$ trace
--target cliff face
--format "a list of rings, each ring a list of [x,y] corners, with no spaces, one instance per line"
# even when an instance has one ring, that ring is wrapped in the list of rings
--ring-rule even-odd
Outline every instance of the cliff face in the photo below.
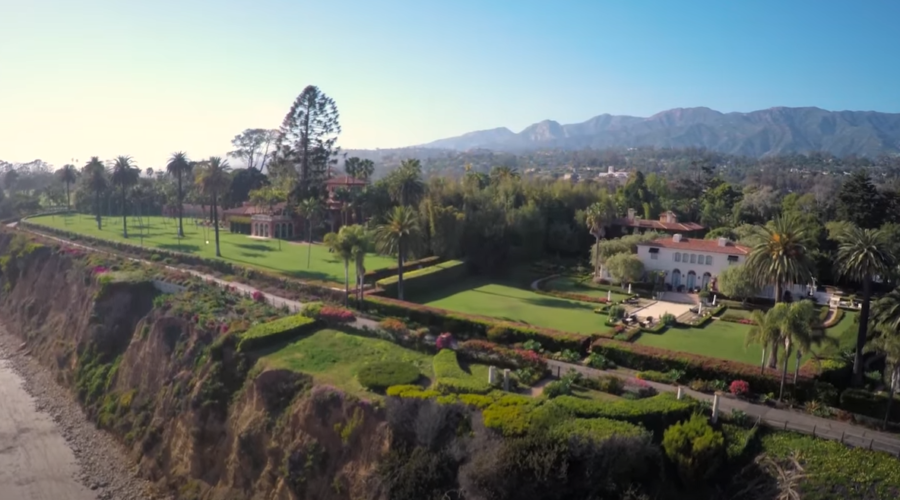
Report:
[[[381,497],[375,472],[377,463],[390,447],[390,433],[381,410],[327,387],[316,387],[305,375],[281,370],[262,371],[253,367],[254,361],[235,350],[233,336],[212,334],[191,319],[159,306],[158,292],[149,281],[117,278],[115,272],[97,273],[89,259],[40,245],[0,232],[0,316],[9,331],[21,337],[31,355],[53,372],[60,383],[71,390],[97,424],[115,435],[138,464],[141,474],[184,499],[359,499]]]

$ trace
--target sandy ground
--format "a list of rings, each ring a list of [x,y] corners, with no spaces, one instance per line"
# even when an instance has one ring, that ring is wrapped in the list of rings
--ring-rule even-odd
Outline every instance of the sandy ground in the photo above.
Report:
[[[47,414],[37,410],[34,399],[25,391],[22,380],[10,367],[5,359],[0,359],[0,500],[95,500],[96,496],[76,479],[78,469],[74,455],[55,423]]]
[[[660,316],[666,313],[670,313],[677,317],[690,310],[690,308],[695,306],[692,304],[683,304],[664,301],[658,301],[658,302],[638,311],[634,311],[633,314],[642,319],[648,316],[652,316],[657,321],[660,317]]]

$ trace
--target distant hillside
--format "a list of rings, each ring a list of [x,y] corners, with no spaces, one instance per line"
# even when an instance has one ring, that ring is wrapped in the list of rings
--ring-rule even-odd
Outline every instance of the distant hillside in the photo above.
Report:
[[[829,111],[813,107],[795,108],[779,107],[745,113],[723,113],[703,107],[671,109],[646,118],[627,116],[600,115],[582,123],[563,125],[549,119],[532,125],[518,133],[502,128],[472,132],[457,137],[438,140],[418,147],[462,151],[476,148],[500,151],[517,151],[556,148],[571,150],[590,148],[599,149],[648,146],[659,148],[686,148],[697,147],[734,155],[756,157],[817,151],[825,152],[841,157],[852,155],[874,157],[879,155],[900,153],[900,115],[868,111]]]

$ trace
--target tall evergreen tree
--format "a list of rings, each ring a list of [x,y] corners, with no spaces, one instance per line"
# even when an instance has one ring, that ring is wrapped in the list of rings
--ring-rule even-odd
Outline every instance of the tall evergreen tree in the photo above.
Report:
[[[178,237],[184,237],[183,224],[183,203],[184,197],[183,178],[190,175],[193,163],[188,158],[186,153],[182,152],[177,152],[172,154],[166,168],[168,174],[176,178],[177,184],[178,226]]]
[[[58,172],[61,181],[65,184],[66,200],[67,210],[70,210],[70,185],[76,182],[78,173],[76,167],[70,164],[66,164]]]
[[[292,165],[299,173],[296,197],[304,200],[313,191],[316,184],[324,181],[328,168],[336,163],[339,150],[335,145],[341,130],[338,111],[334,101],[315,86],[311,85],[306,87],[296,99],[282,122],[276,142],[276,154],[280,160]]]
[[[837,196],[837,215],[840,220],[851,222],[858,227],[866,229],[872,229],[880,227],[886,218],[884,198],[874,185],[867,171],[861,169],[856,171],[843,183]]]

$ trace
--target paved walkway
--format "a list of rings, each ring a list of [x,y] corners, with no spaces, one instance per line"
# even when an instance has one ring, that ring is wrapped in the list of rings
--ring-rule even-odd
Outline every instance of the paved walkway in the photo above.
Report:
[[[799,432],[822,438],[839,441],[850,446],[867,448],[884,451],[900,458],[900,436],[871,430],[860,426],[819,417],[797,411],[784,410],[728,397],[719,397],[720,412],[729,413],[733,410],[740,410],[753,419],[774,428]],[[611,370],[600,370],[548,359],[548,364],[553,374],[558,376],[574,369],[586,377],[597,377],[607,375],[615,376],[627,381],[635,379],[637,372],[623,369]],[[695,399],[712,402],[713,396],[683,387],[683,393]],[[648,381],[643,381],[660,392],[677,392],[676,386]]]

